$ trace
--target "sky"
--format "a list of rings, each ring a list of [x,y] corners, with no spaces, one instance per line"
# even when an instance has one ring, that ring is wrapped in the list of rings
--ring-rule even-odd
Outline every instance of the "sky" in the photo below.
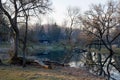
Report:
[[[67,13],[66,10],[69,6],[74,7],[79,7],[82,14],[83,12],[84,14],[84,11],[88,10],[91,4],[96,4],[103,3],[103,4],[107,2],[107,0],[51,0],[52,2],[52,4],[53,12],[48,14],[47,16],[43,18],[43,23],[50,23],[54,22],[52,23],[56,22],[58,24],[62,24],[66,14]]]
[[[53,11],[48,13],[48,14],[43,16],[42,14],[41,16],[42,22],[41,20],[42,24],[52,23],[56,23],[55,22],[60,25],[63,24],[64,19],[65,19],[67,11],[66,13],[66,11],[68,7],[76,7],[80,8],[80,12],[83,13],[84,13],[84,11],[88,10],[91,4],[96,4],[103,3],[103,4],[107,2],[109,0],[49,0],[52,2],[52,6],[50,7],[54,10]],[[33,24],[37,23],[35,22],[39,20],[38,19],[34,17],[35,18],[33,18],[29,21],[33,23],[31,24]],[[6,0],[2,0],[4,1]]]

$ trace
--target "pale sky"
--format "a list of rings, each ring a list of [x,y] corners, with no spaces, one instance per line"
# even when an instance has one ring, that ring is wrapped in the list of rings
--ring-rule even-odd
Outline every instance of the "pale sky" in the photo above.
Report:
[[[63,19],[64,21],[66,10],[69,6],[74,7],[79,7],[81,11],[81,13],[82,13],[88,9],[89,9],[90,5],[93,4],[103,3],[103,4],[107,2],[109,0],[52,0],[53,5],[52,3],[53,12],[52,13],[48,13],[50,14],[48,15],[46,20],[45,18],[43,21],[43,23],[46,22],[53,22],[51,21],[58,23],[58,24],[62,24]]]

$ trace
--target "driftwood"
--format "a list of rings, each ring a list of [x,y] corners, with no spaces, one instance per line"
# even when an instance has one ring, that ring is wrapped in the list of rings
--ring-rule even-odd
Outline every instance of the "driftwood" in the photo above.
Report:
[[[56,67],[63,67],[68,66],[70,65],[59,63],[60,62],[50,61],[44,61],[34,60],[34,62],[32,62],[32,65],[34,65],[38,67],[41,67],[47,69],[52,69]]]
[[[58,66],[63,67],[68,66],[70,65],[59,63],[60,62],[50,61],[43,61],[32,59],[26,59],[26,65],[35,66],[36,67],[48,69],[52,69],[56,67],[60,67]],[[10,64],[16,65],[20,65],[19,66],[23,65],[23,58],[22,57],[18,57],[10,60]]]
[[[51,67],[50,66],[45,64],[38,60],[30,59],[26,59],[26,65],[34,66],[47,69],[51,69]],[[20,66],[23,65],[23,57],[16,57],[18,58],[14,58],[10,60],[10,64],[16,65]]]
[[[66,67],[70,65],[66,64],[65,64],[53,61],[43,61],[43,63],[47,64],[45,65],[50,65],[51,67],[53,66],[57,66]]]
[[[49,65],[44,64],[43,62],[38,60],[33,60],[35,61],[31,62],[31,65],[42,68],[48,69],[52,69],[53,68]]]

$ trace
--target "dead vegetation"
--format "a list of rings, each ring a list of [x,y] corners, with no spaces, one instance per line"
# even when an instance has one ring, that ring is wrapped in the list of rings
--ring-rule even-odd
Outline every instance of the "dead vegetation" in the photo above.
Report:
[[[53,69],[49,69],[37,68],[29,66],[25,68],[19,67],[20,66],[15,66],[11,65],[13,66],[0,66],[0,80],[105,80],[105,79],[95,76],[89,73],[84,70],[72,68],[64,67],[62,67],[58,69],[59,68]]]

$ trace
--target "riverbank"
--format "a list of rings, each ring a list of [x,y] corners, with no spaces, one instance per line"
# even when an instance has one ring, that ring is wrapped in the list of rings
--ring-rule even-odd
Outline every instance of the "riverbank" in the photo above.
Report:
[[[37,68],[30,66],[25,67],[27,68],[23,68],[19,66],[0,66],[0,80],[105,80],[105,79],[95,76],[89,73],[84,70],[72,68],[67,68],[63,67],[65,68],[50,69]]]

